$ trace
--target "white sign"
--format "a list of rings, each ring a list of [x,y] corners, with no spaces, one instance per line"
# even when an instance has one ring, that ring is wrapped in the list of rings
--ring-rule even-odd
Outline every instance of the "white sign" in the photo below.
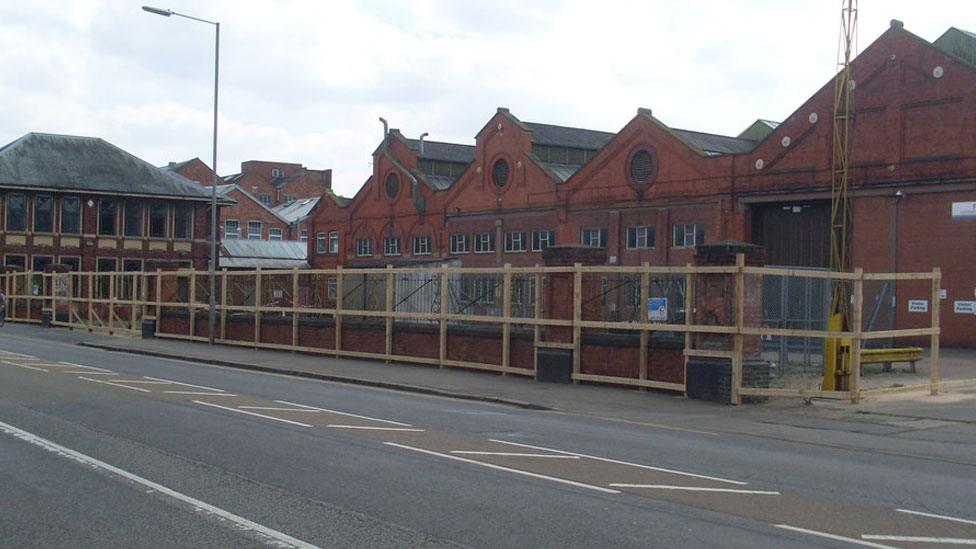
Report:
[[[908,300],[908,312],[921,313],[928,313],[928,300]]]
[[[947,291],[945,288],[941,288],[939,293],[941,301],[947,298]]]
[[[649,321],[660,321],[664,322],[668,320],[668,298],[664,297],[650,297],[647,302],[647,312]]]
[[[952,205],[952,219],[976,219],[976,202],[954,202]]]
[[[976,314],[976,301],[954,301],[954,313],[961,314]]]

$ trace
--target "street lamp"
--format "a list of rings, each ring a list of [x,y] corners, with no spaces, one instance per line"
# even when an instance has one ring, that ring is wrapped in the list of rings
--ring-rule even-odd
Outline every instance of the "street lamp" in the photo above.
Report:
[[[215,27],[215,54],[214,77],[213,128],[213,135],[212,166],[213,173],[211,199],[211,244],[209,266],[209,344],[214,344],[216,323],[216,303],[215,299],[216,289],[217,236],[217,187],[218,179],[217,175],[218,97],[220,23],[199,18],[165,9],[148,6],[143,6],[142,9],[147,12],[165,17],[176,16],[212,25]]]

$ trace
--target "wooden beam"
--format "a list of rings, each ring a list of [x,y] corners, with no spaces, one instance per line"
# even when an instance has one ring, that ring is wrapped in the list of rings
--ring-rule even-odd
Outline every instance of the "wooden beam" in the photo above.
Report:
[[[582,280],[583,268],[581,263],[575,263],[573,275],[573,343],[574,347],[573,354],[573,364],[572,368],[573,374],[578,375],[581,373],[581,332],[582,310]],[[579,379],[574,379],[574,383],[578,383]]]
[[[511,263],[504,264],[505,271],[503,275],[503,289],[502,312],[502,368],[503,366],[502,375],[508,374],[505,369],[509,368],[510,364],[511,328],[511,298],[512,282]]]
[[[932,331],[930,342],[930,395],[935,396],[939,394],[940,368],[940,307],[941,271],[939,267],[934,267],[932,273],[932,288],[931,297],[932,301],[931,312],[932,318],[931,325]]]
[[[643,322],[648,320],[648,304],[650,285],[650,275],[647,271],[649,268],[649,262],[643,262],[640,277],[640,297],[639,310],[640,318]],[[639,333],[639,364],[638,371],[639,379],[643,380],[647,380],[648,360],[648,347],[649,333],[647,329],[642,329]]]

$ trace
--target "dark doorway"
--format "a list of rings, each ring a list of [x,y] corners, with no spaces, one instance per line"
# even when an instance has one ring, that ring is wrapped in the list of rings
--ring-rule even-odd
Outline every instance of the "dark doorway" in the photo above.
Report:
[[[766,247],[766,264],[781,266],[796,266],[825,268],[829,266],[830,216],[830,201],[812,201],[810,202],[782,203],[753,206],[753,242]]]

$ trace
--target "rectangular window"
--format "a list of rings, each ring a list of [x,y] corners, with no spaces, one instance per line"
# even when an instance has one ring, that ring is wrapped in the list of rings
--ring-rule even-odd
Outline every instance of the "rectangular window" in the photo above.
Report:
[[[261,194],[259,199],[261,203],[262,203],[267,206],[271,206],[272,202],[272,198],[270,194]]]
[[[301,230],[300,231],[300,235],[299,240],[305,243],[308,239],[308,231],[307,229],[303,229]]]
[[[397,256],[401,255],[400,248],[400,237],[384,237],[384,256]]]
[[[119,299],[131,299],[136,277],[131,275],[116,276]],[[142,260],[134,259],[123,259],[122,264],[122,271],[132,273],[142,271]]]
[[[370,257],[373,255],[372,246],[372,239],[358,239],[356,243],[356,253],[357,257]]]
[[[505,252],[514,253],[527,251],[526,250],[525,232],[507,232],[505,238]]]
[[[431,255],[431,237],[427,234],[422,236],[415,236],[413,239],[413,255]]]
[[[126,200],[124,204],[123,231],[124,236],[134,237],[138,237],[142,236],[143,226],[143,206],[141,202],[136,200]]]
[[[46,266],[52,264],[54,259],[53,256],[42,256],[36,255],[32,257],[32,270],[35,272],[43,272]]]
[[[297,197],[292,195],[286,195],[285,198],[286,203],[290,203],[288,204],[295,202],[297,199]]]
[[[22,255],[6,255],[4,259],[4,265],[9,267],[13,267],[15,271],[18,271],[22,272],[26,270],[26,256]]]
[[[117,203],[115,200],[102,198],[99,202],[98,234],[105,236],[113,236],[117,235]]]
[[[36,194],[34,198],[34,218],[33,220],[34,232],[48,233],[53,232],[53,197],[49,194]]]
[[[673,224],[673,247],[678,248],[692,247],[704,244],[704,231],[703,224]]]
[[[580,241],[582,246],[593,248],[603,248],[606,244],[606,229],[589,228],[585,228],[581,229],[581,233]]]
[[[240,232],[239,221],[235,219],[229,219],[224,221],[224,239],[240,239]]]
[[[327,300],[334,302],[337,298],[337,277],[328,277],[327,282]]]
[[[470,252],[470,246],[468,236],[467,234],[450,234],[450,252],[453,254],[464,254]]]
[[[484,305],[492,305],[495,301],[495,294],[496,286],[494,277],[486,276],[478,277],[474,280],[474,290],[475,294],[474,299],[476,303]]]
[[[11,193],[6,195],[5,224],[6,231],[26,231],[26,226],[27,215],[26,208],[26,198],[24,194],[20,193]]]
[[[329,231],[329,253],[336,256],[339,252],[339,235],[338,231]],[[369,255],[372,255],[371,246]]]
[[[326,236],[324,232],[319,232],[316,236],[316,253],[320,254],[324,254],[326,251]]]
[[[553,245],[555,241],[554,231],[546,230],[537,230],[532,232],[532,252],[539,252]]]
[[[192,238],[193,213],[193,206],[189,204],[176,204],[174,207],[174,238],[179,239],[188,239]]]
[[[278,228],[269,228],[269,240],[278,240],[278,241],[282,240],[282,229]]]
[[[248,221],[247,232],[247,239],[256,240],[261,240],[263,233],[263,225],[261,221],[255,221],[251,220],[253,221]]]
[[[60,232],[63,234],[79,234],[81,231],[81,202],[79,197],[75,196],[63,196],[61,200],[60,225]]]
[[[80,271],[80,257],[76,256],[60,256],[58,263],[67,266],[70,271]]]
[[[494,233],[479,233],[474,235],[475,240],[474,245],[474,253],[489,253],[494,252]]]
[[[168,208],[165,203],[158,202],[154,202],[150,204],[149,215],[149,236],[155,238],[165,238],[167,235],[167,226]]]
[[[106,275],[99,275],[95,277],[96,279],[96,297],[101,299],[110,298],[111,277]],[[96,261],[96,271],[105,273],[110,272],[115,272],[117,269],[117,260],[114,258],[98,258]]]
[[[655,231],[653,226],[636,226],[627,228],[627,249],[649,249],[655,247]]]

